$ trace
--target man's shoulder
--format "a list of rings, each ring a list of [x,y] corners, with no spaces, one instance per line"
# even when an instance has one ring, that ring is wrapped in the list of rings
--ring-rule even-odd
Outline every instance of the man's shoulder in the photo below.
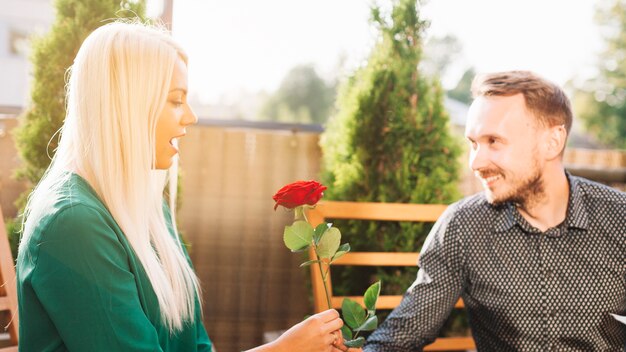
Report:
[[[577,185],[580,189],[586,202],[592,202],[597,204],[595,205],[603,205],[611,207],[623,208],[626,207],[626,193],[603,184],[580,177],[572,176],[572,179],[575,180]]]
[[[447,222],[459,222],[459,224],[465,224],[474,222],[478,223],[483,222],[487,219],[495,217],[505,209],[505,205],[494,205],[488,202],[484,193],[484,191],[476,194],[466,197],[450,205],[442,217]]]
[[[489,203],[483,191],[470,196],[468,196],[454,203],[450,207],[451,211],[457,214],[469,214],[473,213],[477,211],[498,212],[501,208],[498,206],[494,206],[493,204]]]

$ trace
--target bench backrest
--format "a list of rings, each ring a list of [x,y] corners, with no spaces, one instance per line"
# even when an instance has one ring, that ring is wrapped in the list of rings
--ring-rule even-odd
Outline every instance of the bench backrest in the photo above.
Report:
[[[412,204],[324,201],[307,212],[307,219],[314,227],[328,219],[343,219],[389,221],[425,222],[435,222],[448,206],[439,204]],[[333,265],[357,266],[417,266],[419,253],[379,252],[349,252],[334,262]],[[448,338],[438,338],[434,343],[427,346],[424,350],[431,351],[457,351],[472,350],[476,348],[472,337],[452,337]],[[327,305],[322,278],[318,268],[312,265],[311,273],[315,312],[320,312],[327,309]],[[402,295],[387,296],[383,295],[378,298],[377,309],[392,309],[399,305]],[[344,296],[333,296],[331,275],[327,276],[327,285],[333,308],[340,309]],[[363,296],[350,296],[350,298],[363,304]],[[458,301],[455,308],[464,308],[462,300]],[[310,253],[311,259],[315,259],[315,253]]]

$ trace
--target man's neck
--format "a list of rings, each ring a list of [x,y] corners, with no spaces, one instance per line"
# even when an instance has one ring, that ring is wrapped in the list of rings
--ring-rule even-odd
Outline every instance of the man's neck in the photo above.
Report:
[[[519,212],[530,224],[543,232],[550,228],[555,227],[562,223],[566,218],[569,198],[569,184],[564,169],[559,164],[559,167],[547,168],[543,174],[544,190],[544,195],[530,204],[526,204],[518,206]]]

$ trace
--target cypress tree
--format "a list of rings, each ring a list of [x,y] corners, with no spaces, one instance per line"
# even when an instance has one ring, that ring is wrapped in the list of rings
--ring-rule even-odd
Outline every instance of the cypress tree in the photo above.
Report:
[[[323,181],[329,188],[325,193],[325,199],[352,201],[416,203],[451,203],[459,198],[458,187],[460,146],[452,137],[448,126],[449,117],[443,106],[443,94],[439,82],[425,76],[417,69],[422,53],[423,36],[428,23],[419,17],[419,3],[414,0],[396,0],[390,14],[385,14],[377,7],[372,8],[372,21],[378,28],[380,37],[372,51],[366,65],[357,70],[340,88],[335,115],[330,120],[320,142],[323,152]],[[385,251],[412,252],[419,251],[432,224],[386,222],[338,221],[337,225],[353,249],[359,251]],[[402,294],[415,279],[417,269],[401,268],[335,268],[333,272],[333,289],[339,294],[355,295],[362,291],[377,278],[382,280],[383,294]]]
[[[55,135],[60,128],[65,118],[65,85],[66,73],[85,38],[95,29],[113,19],[125,17],[138,17],[145,21],[145,0],[56,0],[54,6],[57,13],[49,33],[32,41],[32,57],[33,77],[31,87],[31,103],[20,117],[20,126],[16,129],[15,136],[17,148],[24,165],[15,173],[18,179],[27,180],[31,186],[36,185],[49,165],[59,140]],[[21,220],[17,219],[8,223],[8,230],[12,247],[16,257],[17,238]],[[23,209],[26,197],[33,190],[28,188],[18,201],[18,208]]]

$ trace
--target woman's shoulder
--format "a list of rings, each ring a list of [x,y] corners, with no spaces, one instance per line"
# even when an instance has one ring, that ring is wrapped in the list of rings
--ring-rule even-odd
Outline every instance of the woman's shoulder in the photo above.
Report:
[[[70,178],[54,191],[50,193],[50,197],[37,206],[37,213],[31,215],[37,217],[37,221],[33,222],[34,227],[31,231],[31,239],[37,242],[41,242],[43,235],[48,240],[57,235],[62,235],[66,236],[78,231],[66,231],[72,229],[83,229],[87,227],[101,226],[110,227],[115,223],[106,206],[102,203],[93,190],[83,179],[76,175],[72,175]],[[63,233],[59,233],[58,229],[63,229]]]
[[[121,233],[113,218],[106,208],[84,182],[70,179],[44,199],[36,206],[36,212],[29,214],[34,218],[27,220],[32,224],[32,228],[27,228],[23,237],[18,256],[18,267],[25,275],[38,267],[42,257],[47,260],[59,261],[68,264],[97,257],[101,255],[123,257],[128,256],[128,249],[120,239]]]

